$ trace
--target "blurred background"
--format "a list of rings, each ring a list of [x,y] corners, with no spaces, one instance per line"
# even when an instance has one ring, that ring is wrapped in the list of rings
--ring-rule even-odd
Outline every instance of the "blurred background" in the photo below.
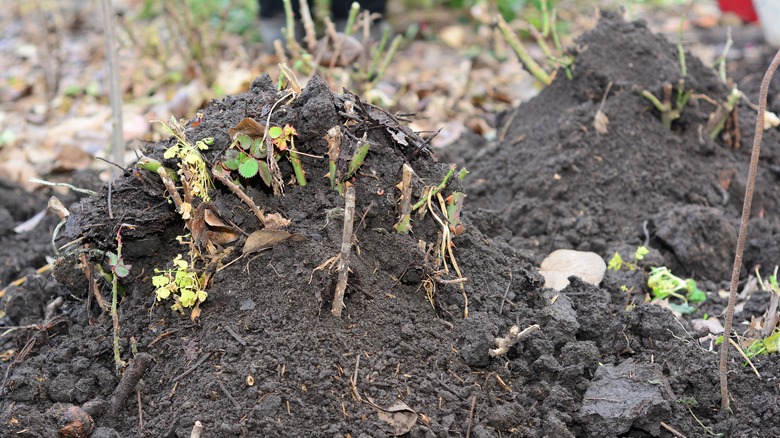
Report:
[[[254,77],[267,72],[276,80],[280,61],[288,64],[303,85],[313,73],[325,77],[336,91],[345,87],[392,111],[417,114],[411,127],[418,131],[443,130],[433,143],[437,149],[476,135],[488,140],[496,136],[494,119],[498,113],[533,97],[543,84],[525,70],[495,22],[500,14],[530,54],[552,75],[569,72],[570,50],[578,35],[594,26],[600,10],[620,8],[626,19],[645,19],[653,29],[682,44],[695,55],[712,65],[731,37],[730,59],[761,58],[764,35],[750,0],[732,0],[685,2],[674,0],[617,1],[547,0],[394,0],[370,2],[375,14],[358,14],[348,31],[346,13],[351,2],[311,0],[309,6],[316,37],[307,39],[300,19],[302,10],[295,7],[295,39],[281,30],[289,23],[280,2],[266,2],[262,12],[258,0],[111,0],[111,26],[115,33],[122,115],[122,143],[126,146],[125,163],[131,163],[141,146],[164,136],[150,120],[191,119],[211,100],[246,91]],[[31,190],[40,186],[28,178],[66,180],[72,172],[91,168],[102,181],[109,179],[108,164],[94,157],[111,158],[111,114],[105,31],[100,1],[64,0],[6,0],[0,10],[0,180],[15,182]],[[777,13],[777,6],[768,6],[761,14]],[[328,18],[333,9],[339,13],[332,21]]]

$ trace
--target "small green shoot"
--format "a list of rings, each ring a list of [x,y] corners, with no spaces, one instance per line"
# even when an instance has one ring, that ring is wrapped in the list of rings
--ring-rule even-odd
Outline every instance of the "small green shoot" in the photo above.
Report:
[[[710,139],[714,140],[718,137],[725,127],[728,120],[732,116],[733,112],[737,105],[742,94],[734,85],[725,103],[722,104],[718,103],[718,109],[710,116],[711,121],[708,125]]]
[[[634,258],[633,262],[625,261],[619,253],[620,252],[615,252],[612,258],[608,262],[607,266],[609,270],[618,271],[624,268],[630,271],[638,270],[638,262],[642,260],[649,252],[649,248],[639,245],[634,254]]]
[[[330,182],[331,188],[335,190],[342,196],[345,188],[344,182],[355,175],[364,162],[367,155],[370,150],[370,143],[365,140],[365,135],[361,143],[353,153],[347,164],[347,171],[344,175],[338,170],[337,161],[341,153],[341,147],[342,135],[340,126],[333,126],[324,138],[328,145],[328,150],[327,154],[329,161],[329,170],[326,176]]]
[[[674,102],[672,102],[673,92],[673,86],[669,83],[664,84],[663,89],[663,103],[655,96],[647,90],[642,90],[640,94],[653,104],[653,105],[661,114],[661,120],[664,128],[670,130],[673,122],[681,117],[682,112],[692,94],[692,90],[685,90],[684,83],[686,82],[682,79],[678,82],[677,89],[677,93]]]
[[[346,177],[348,179],[355,175],[357,171],[362,165],[370,149],[370,144],[366,142],[359,147],[358,148],[353,155],[352,159],[348,162],[348,169]]]
[[[686,314],[693,313],[696,309],[688,303],[698,304],[706,301],[706,293],[698,288],[696,282],[692,279],[683,279],[672,274],[672,273],[667,267],[654,267],[651,270],[648,280],[648,285],[654,298],[660,300],[676,298],[682,301],[682,304],[669,303],[671,308],[681,313]]]
[[[443,179],[441,183],[437,186],[432,187],[428,190],[426,194],[419,199],[418,202],[413,205],[412,210],[416,210],[422,207],[427,204],[429,200],[433,198],[436,194],[445,188],[449,180],[452,176],[456,169],[456,165],[452,164],[448,172]]]
[[[196,317],[199,312],[199,305],[206,300],[208,294],[203,287],[204,279],[196,272],[193,261],[184,260],[182,255],[179,253],[173,261],[174,268],[161,270],[155,269],[156,275],[152,277],[152,284],[155,288],[156,301],[160,301],[173,298],[174,302],[170,309],[184,313],[184,308],[193,308],[192,314]]]
[[[764,281],[761,276],[758,268],[756,268],[756,276],[761,289],[772,294],[773,294],[767,315],[764,322],[765,326],[762,331],[762,335],[767,337],[754,341],[744,352],[749,358],[757,355],[777,352],[780,348],[780,331],[777,330],[777,321],[776,317],[777,307],[777,300],[780,295],[780,285],[778,282],[778,266],[775,266],[773,273]]]
[[[461,221],[461,214],[463,207],[463,202],[466,195],[461,192],[454,192],[446,198],[446,214],[450,230],[454,237],[459,236],[465,229]]]

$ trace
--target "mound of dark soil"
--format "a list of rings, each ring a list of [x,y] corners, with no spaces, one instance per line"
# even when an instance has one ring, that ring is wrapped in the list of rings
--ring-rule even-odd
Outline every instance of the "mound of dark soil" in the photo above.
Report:
[[[502,223],[511,231],[510,242],[517,248],[532,249],[542,256],[559,247],[593,251],[608,257],[618,248],[646,243],[662,252],[665,262],[674,270],[703,279],[727,280],[730,274],[738,219],[740,215],[755,123],[755,112],[745,105],[739,109],[742,146],[736,149],[726,146],[721,138],[711,141],[707,132],[708,119],[726,99],[728,91],[715,72],[690,55],[686,56],[687,74],[684,87],[694,95],[670,130],[662,128],[659,112],[639,93],[644,89],[661,98],[664,84],[676,86],[681,77],[678,49],[659,35],[652,35],[642,22],[624,23],[619,17],[606,13],[597,28],[580,39],[572,80],[561,77],[541,92],[538,97],[502,115],[498,121],[503,139],[476,152],[459,151],[474,175],[468,187],[471,205],[496,210]],[[775,129],[766,132],[753,207],[754,227],[775,229],[780,203],[780,188],[777,184],[780,137]],[[765,252],[747,251],[745,266],[774,266],[779,255],[778,246],[770,242],[771,252]],[[602,110],[609,119],[608,132],[600,135],[594,127],[594,118],[606,94]],[[766,233],[753,233],[753,239],[772,240]]]
[[[576,280],[561,292],[542,288],[542,279],[524,253],[530,248],[573,247],[606,253],[615,246],[641,244],[642,222],[649,219],[650,245],[662,250],[655,258],[715,279],[731,244],[733,233],[737,195],[727,197],[717,187],[719,171],[735,170],[731,187],[739,183],[747,158],[745,150],[731,151],[717,143],[690,141],[709,109],[698,99],[667,132],[647,102],[635,93],[634,85],[658,93],[664,80],[676,80],[676,51],[639,24],[627,24],[609,16],[582,43],[572,81],[561,77],[533,101],[505,117],[507,140],[477,153],[466,212],[478,206],[495,210],[464,219],[465,231],[453,241],[470,313],[452,269],[444,275],[435,258],[442,228],[431,214],[413,217],[413,234],[396,234],[398,188],[404,162],[415,168],[413,200],[421,196],[423,187],[438,184],[449,169],[430,158],[423,141],[382,110],[364,104],[351,94],[333,94],[321,80],[313,79],[294,102],[274,106],[280,98],[268,76],[257,78],[249,93],[214,102],[185,132],[190,141],[214,137],[205,159],[216,163],[229,145],[228,130],[247,117],[295,126],[308,185],[287,184],[284,196],[274,196],[257,177],[247,182],[247,194],[268,213],[279,213],[292,221],[288,231],[303,235],[215,270],[200,317],[193,321],[156,302],[150,277],[186,249],[174,239],[186,231],[156,174],[136,169],[74,206],[60,243],[80,239],[93,264],[106,264],[94,250],[114,251],[120,223],[136,226],[122,231],[124,259],[131,267],[119,308],[121,356],[131,364],[119,378],[114,371],[111,319],[93,299],[80,255],[62,259],[56,271],[57,284],[38,279],[10,288],[5,297],[35,295],[39,298],[4,318],[7,326],[37,323],[4,336],[2,348],[20,351],[4,365],[2,433],[9,436],[55,436],[59,423],[72,420],[71,404],[84,408],[99,426],[92,436],[187,437],[199,421],[205,436],[523,436],[665,436],[662,422],[689,436],[705,435],[699,422],[729,436],[774,436],[780,433],[771,418],[777,414],[777,366],[768,360],[756,360],[763,381],[741,366],[735,352],[731,375],[734,417],[720,418],[715,353],[703,350],[666,309],[644,303],[627,312],[625,295],[610,276],[601,287]],[[334,318],[329,311],[338,273],[319,268],[341,248],[344,199],[329,187],[326,132],[335,125],[348,126],[357,139],[365,133],[372,150],[352,182],[357,194],[352,260],[343,318]],[[212,208],[226,221],[251,234],[261,223],[235,195],[218,183],[212,191]],[[689,58],[689,86],[719,101],[725,92],[705,69]],[[522,329],[537,323],[540,328],[499,358],[488,353],[513,324]],[[604,110],[611,121],[608,135],[593,134],[591,120],[610,80],[613,84]],[[777,209],[777,197],[767,188],[762,205],[765,218]],[[173,140],[154,145],[146,154],[160,160]],[[439,276],[432,306],[422,284]],[[340,146],[349,157],[358,143],[348,135]],[[59,295],[62,305],[42,319],[45,306]],[[285,182],[294,178],[289,163],[278,162]],[[512,230],[511,245],[487,236],[505,236],[504,223]],[[462,189],[455,177],[443,194]],[[235,259],[241,240],[223,262]]]

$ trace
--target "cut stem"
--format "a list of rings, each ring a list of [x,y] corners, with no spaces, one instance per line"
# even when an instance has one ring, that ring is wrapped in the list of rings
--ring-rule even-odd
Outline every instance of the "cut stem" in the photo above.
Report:
[[[348,179],[352,177],[362,165],[364,161],[366,156],[370,149],[370,143],[365,143],[357,149],[354,154],[348,165],[348,170],[346,178]]]
[[[406,162],[403,166],[401,183],[397,186],[400,190],[401,193],[399,202],[400,212],[399,222],[394,226],[398,234],[407,234],[411,229],[411,223],[410,225],[412,208],[411,202],[412,184],[412,176],[413,170]]]
[[[301,186],[305,186],[307,183],[305,176],[305,173],[302,167],[301,161],[299,155],[297,151],[294,146],[289,149],[289,158],[293,168],[297,183]]]
[[[344,303],[344,296],[347,285],[351,252],[352,236],[355,208],[355,191],[354,187],[348,187],[346,191],[345,202],[344,223],[343,228],[341,249],[339,257],[339,275],[332,305],[332,314],[340,319]]]

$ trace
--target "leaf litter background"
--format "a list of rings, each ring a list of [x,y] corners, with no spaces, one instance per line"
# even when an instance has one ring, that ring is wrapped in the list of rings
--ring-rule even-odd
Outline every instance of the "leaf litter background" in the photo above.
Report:
[[[366,231],[391,227],[395,220],[392,200],[372,197],[372,190],[395,184],[402,159],[387,138],[374,153],[375,187],[362,187],[360,211],[369,223],[356,236],[366,256],[356,258],[344,322],[319,313],[332,291],[331,276],[323,274],[307,286],[310,271],[336,251],[341,221],[321,231],[325,208],[341,205],[331,192],[311,204],[312,192],[290,191],[285,199],[260,198],[292,219],[311,241],[281,246],[251,265],[251,276],[238,266],[214,285],[200,321],[193,323],[156,306],[150,319],[151,285],[142,272],[130,281],[122,307],[123,349],[131,334],[156,360],[141,384],[144,424],[140,424],[133,396],[118,419],[105,413],[104,405],[117,384],[110,357],[110,320],[84,308],[87,284],[81,271],[59,273],[60,284],[30,271],[45,264],[54,219],[48,218],[32,232],[16,234],[9,229],[40,211],[50,190],[28,182],[29,175],[100,189],[102,196],[74,207],[83,225],[69,231],[71,238],[85,233],[96,245],[111,249],[114,223],[105,221],[106,167],[91,158],[105,153],[110,123],[103,78],[103,43],[96,11],[63,3],[53,15],[17,4],[3,10],[4,66],[1,163],[4,189],[3,284],[29,273],[28,284],[10,288],[4,298],[7,326],[51,322],[43,307],[58,296],[65,298],[57,324],[3,336],[8,382],[3,427],[32,436],[53,436],[63,403],[82,405],[96,418],[100,435],[188,436],[196,419],[214,436],[307,434],[384,436],[415,413],[410,435],[604,436],[664,433],[660,420],[693,437],[707,433],[692,415],[727,436],[777,435],[770,418],[777,412],[777,369],[771,356],[754,360],[764,379],[759,381],[734,354],[732,384],[736,417],[719,418],[714,354],[696,345],[697,331],[658,306],[641,304],[632,312],[623,311],[629,301],[643,302],[642,273],[608,273],[601,288],[577,282],[560,293],[543,289],[534,268],[550,250],[562,247],[593,250],[606,258],[617,248],[626,256],[643,240],[642,221],[653,215],[652,263],[671,265],[679,275],[695,275],[709,292],[708,313],[717,315],[725,302],[719,293],[734,236],[729,234],[739,209],[747,148],[731,153],[721,143],[693,146],[695,159],[671,156],[694,140],[695,128],[709,113],[704,104],[687,112],[675,131],[665,133],[648,105],[630,92],[630,83],[650,88],[675,75],[675,48],[652,38],[640,27],[612,24],[621,35],[634,33],[649,45],[634,53],[659,63],[656,77],[613,69],[598,52],[599,34],[590,39],[572,83],[560,79],[539,99],[502,114],[538,92],[513,57],[499,63],[485,53],[470,57],[474,47],[492,47],[484,28],[429,18],[435,39],[405,46],[379,86],[393,110],[419,113],[412,126],[416,130],[445,129],[435,144],[442,161],[466,162],[475,173],[466,181],[468,230],[458,243],[459,260],[466,273],[472,313],[470,319],[461,319],[463,303],[455,286],[442,287],[434,310],[419,288],[425,261],[413,241]],[[121,31],[126,139],[156,140],[147,120],[191,116],[214,93],[239,94],[263,71],[276,77],[273,57],[226,35],[216,86],[210,90],[181,56],[171,52],[164,66]],[[129,239],[127,256],[137,271],[163,265],[180,249],[171,243],[178,232],[173,211],[162,202],[161,189],[126,178],[116,182],[114,208],[144,228]],[[747,261],[770,266],[778,260],[776,172],[776,134],[766,134],[763,200],[752,225]],[[757,46],[753,28],[738,32],[730,71],[753,101],[769,51]],[[202,130],[228,130],[242,100],[261,106],[269,91],[259,83],[252,94],[211,106]],[[618,85],[605,108],[612,137],[634,138],[627,149],[611,148],[588,130],[609,79]],[[536,322],[543,329],[499,360],[486,354],[513,323],[524,327]],[[712,61],[724,39],[722,30],[690,28],[688,48]],[[763,313],[769,298],[744,288],[739,321]],[[718,96],[725,90],[705,68],[689,66],[697,90]],[[655,29],[674,35],[680,11],[646,12]],[[595,175],[627,204],[609,204],[586,188]],[[444,167],[421,159],[412,164],[429,184],[441,179]],[[63,78],[54,99],[46,97],[46,75],[59,68]],[[234,220],[252,222],[232,196],[221,197]],[[628,163],[638,167],[635,179],[613,181],[611,173]],[[593,169],[584,156],[602,146],[608,167]],[[433,242],[437,228],[421,220],[414,237]],[[741,110],[743,138],[751,139],[753,113]],[[694,21],[706,25],[712,17],[707,8],[689,10]],[[712,183],[721,184],[723,170],[730,176],[728,203]],[[596,19],[573,20],[573,35],[594,27]],[[133,23],[139,36],[166,23]],[[555,175],[574,180],[567,190],[555,185]],[[690,217],[689,239],[674,240]],[[12,181],[38,192],[29,195],[9,185]],[[635,286],[634,298],[619,291],[622,284]],[[320,86],[308,96],[331,100]],[[685,251],[693,239],[706,254]],[[52,52],[68,61],[52,68]],[[57,190],[69,206],[76,195]],[[660,175],[665,184],[642,185]],[[119,7],[131,12],[139,6],[129,2]],[[312,138],[324,126],[309,126]],[[178,376],[198,364],[188,379]],[[23,352],[33,338],[33,352]]]

